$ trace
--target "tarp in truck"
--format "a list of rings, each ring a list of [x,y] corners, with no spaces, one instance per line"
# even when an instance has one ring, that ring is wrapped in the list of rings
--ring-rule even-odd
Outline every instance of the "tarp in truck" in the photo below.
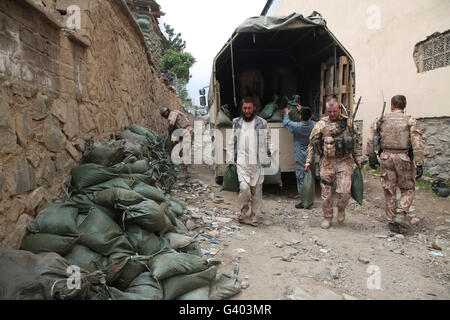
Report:
[[[234,68],[238,67],[242,62],[239,55],[251,52],[258,52],[273,53],[274,59],[283,60],[291,60],[297,66],[319,60],[325,61],[330,57],[335,55],[338,57],[344,55],[348,57],[354,66],[354,60],[350,54],[327,27],[326,22],[319,13],[314,12],[309,16],[305,17],[301,14],[293,13],[287,16],[260,16],[248,18],[237,27],[228,41],[214,59],[213,72],[210,88],[215,88],[214,80],[220,81],[220,77],[232,78],[231,61],[231,51],[233,51],[234,61]],[[208,99],[211,107],[217,90],[210,90]],[[223,100],[215,103],[226,104]],[[235,84],[237,91],[237,80]]]

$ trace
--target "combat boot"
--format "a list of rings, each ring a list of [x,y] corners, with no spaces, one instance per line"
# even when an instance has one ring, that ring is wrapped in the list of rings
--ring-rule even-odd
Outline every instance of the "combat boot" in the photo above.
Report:
[[[337,218],[338,223],[343,223],[345,219],[345,209],[338,209]]]
[[[402,212],[398,213],[397,213],[394,219],[394,223],[405,229],[409,229],[411,226],[410,222],[406,215],[406,213]]]
[[[332,218],[324,218],[324,219],[321,224],[321,228],[323,229],[327,229],[330,228],[331,224],[331,222]]]

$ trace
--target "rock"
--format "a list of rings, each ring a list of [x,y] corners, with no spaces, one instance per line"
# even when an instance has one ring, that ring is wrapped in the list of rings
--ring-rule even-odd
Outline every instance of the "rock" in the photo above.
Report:
[[[16,187],[15,190],[15,194],[19,194],[28,191],[33,190],[36,186],[36,179],[34,171],[32,167],[28,163],[24,157],[22,157],[18,164],[18,166],[15,177],[15,183]]]
[[[243,289],[247,289],[249,286],[249,282],[247,281],[243,281],[241,284],[241,288]]]
[[[343,296],[345,300],[357,300],[357,298],[350,295],[348,295],[344,293]]]
[[[14,230],[8,234],[3,242],[2,248],[3,247],[11,248],[15,249],[19,249],[21,245],[22,240],[25,235],[27,231],[27,227],[28,223],[32,220],[32,218],[26,214],[22,214],[18,220],[14,227]]]
[[[339,266],[331,266],[330,269],[330,275],[332,279],[338,279],[340,277],[341,269],[340,270]]]
[[[291,256],[290,255],[286,255],[282,257],[282,261],[289,262],[291,262]]]
[[[289,294],[286,299],[293,300],[343,300],[343,297],[327,288],[322,287],[318,286],[306,286],[302,288],[298,287],[290,290]]]
[[[411,222],[412,225],[417,225],[420,221],[420,219],[416,217],[415,217],[413,218],[412,218],[410,222]]]
[[[216,230],[212,230],[214,231],[210,231],[205,234],[207,236],[211,238],[219,238],[220,236],[220,232]]]
[[[268,226],[274,225],[272,224],[274,223],[270,220],[266,219],[265,218],[262,222],[263,225]]]
[[[284,242],[279,241],[281,242],[277,242],[276,241],[275,246],[279,248],[283,248],[285,246]]]
[[[38,93],[36,99],[36,108],[33,114],[32,115],[32,119],[35,120],[41,120],[47,116],[48,114],[47,109],[48,97],[40,93]]]
[[[283,252],[289,255],[297,255],[299,251],[297,249],[288,247],[284,249]]]
[[[367,264],[371,261],[365,257],[358,257],[358,261],[364,264]]]
[[[192,230],[196,228],[197,226],[192,220],[188,220],[186,223],[186,226],[188,230]]]
[[[39,185],[44,185],[44,184],[48,186],[51,185],[52,182],[56,172],[56,169],[54,163],[48,154],[46,154],[44,158],[44,162],[42,168],[41,175],[38,182]]]
[[[45,134],[43,140],[44,144],[48,150],[54,152],[58,152],[62,150],[62,149],[65,145],[65,137],[62,133],[59,127],[51,117],[50,117],[45,120],[44,126],[44,130]]]
[[[231,222],[232,220],[229,218],[220,217],[216,217],[215,220],[221,223],[225,223],[226,224]]]
[[[400,234],[398,234],[394,236],[398,239],[404,239],[405,238],[404,235]]]
[[[435,243],[437,242],[433,242],[432,244],[432,248],[437,250],[442,251],[442,248],[437,244]]]

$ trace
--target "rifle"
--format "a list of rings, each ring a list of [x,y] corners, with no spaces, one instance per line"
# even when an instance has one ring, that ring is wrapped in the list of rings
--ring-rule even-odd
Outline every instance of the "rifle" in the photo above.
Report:
[[[373,138],[373,141],[374,151],[379,157],[382,152],[381,147],[381,126],[383,122],[384,113],[385,111],[386,103],[384,100],[384,103],[381,117],[380,118],[377,122],[377,127],[376,132]]]
[[[352,121],[353,123],[356,116],[357,110],[358,112],[359,107],[362,97],[360,96],[356,107],[354,112],[353,114]]]

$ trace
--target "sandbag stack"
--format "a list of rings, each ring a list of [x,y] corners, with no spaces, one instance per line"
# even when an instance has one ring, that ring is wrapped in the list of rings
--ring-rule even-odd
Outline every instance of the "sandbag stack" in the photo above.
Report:
[[[0,250],[0,266],[7,262],[10,267],[14,261],[50,261],[58,271],[47,281],[39,270],[32,270],[34,276],[29,280],[51,286],[60,281],[66,281],[69,275],[64,273],[66,268],[71,265],[79,267],[84,278],[88,279],[91,274],[98,275],[93,282],[94,289],[85,294],[85,288],[65,294],[56,294],[47,292],[35,293],[31,290],[26,291],[27,283],[20,283],[24,290],[9,284],[10,289],[6,292],[0,291],[0,299],[17,299],[38,297],[42,299],[96,299],[153,300],[185,298],[209,299],[212,292],[212,298],[227,298],[241,291],[239,282],[221,282],[222,276],[216,277],[216,265],[203,258],[195,235],[190,233],[181,219],[186,209],[186,203],[169,195],[170,188],[176,180],[175,168],[165,147],[164,137],[142,127],[133,125],[116,136],[117,140],[101,143],[88,141],[83,157],[83,163],[73,168],[68,195],[64,200],[48,203],[28,226],[29,233],[23,240],[21,250]],[[230,293],[217,295],[216,283],[223,283],[221,291]],[[17,268],[14,277],[20,277],[21,268]],[[0,274],[0,284],[9,281]]]

